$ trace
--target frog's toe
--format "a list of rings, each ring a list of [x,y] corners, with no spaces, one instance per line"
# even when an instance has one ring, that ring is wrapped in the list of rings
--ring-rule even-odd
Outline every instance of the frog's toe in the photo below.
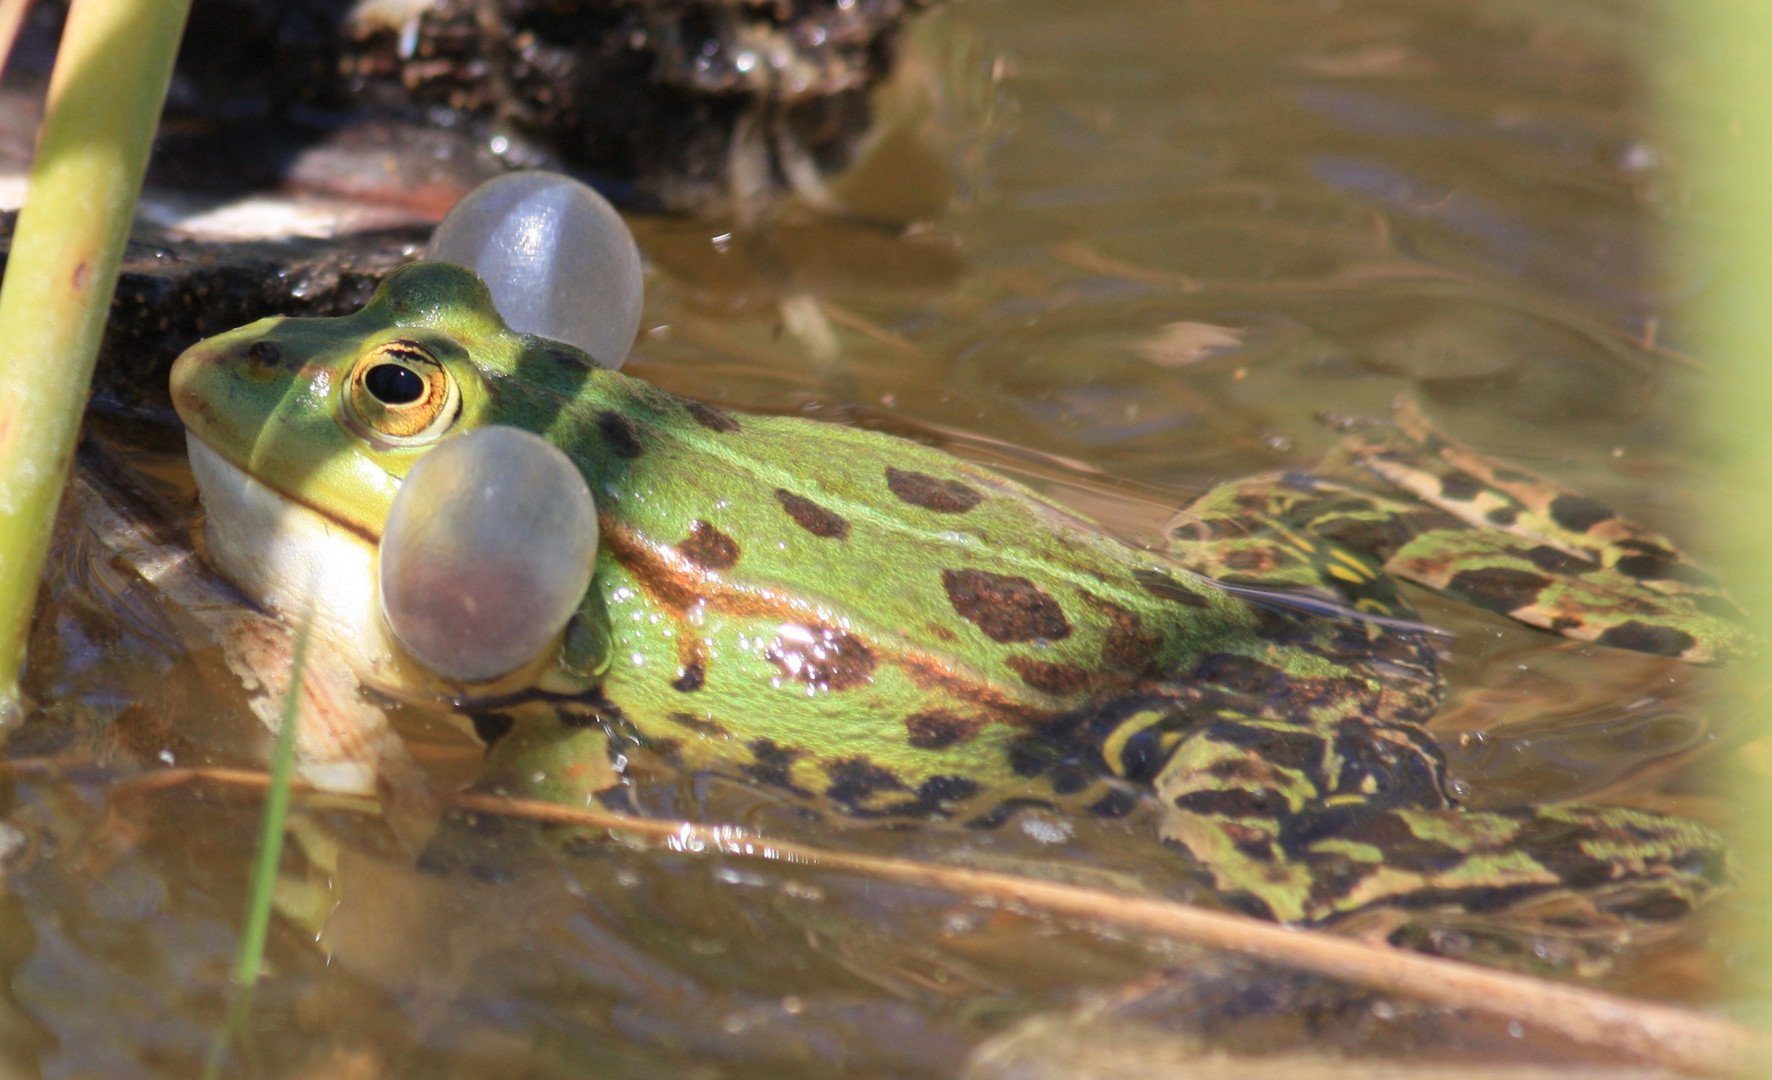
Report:
[[[1570,638],[1698,663],[1723,661],[1751,654],[1758,647],[1738,608],[1715,587],[1688,575],[1660,580],[1632,574],[1630,568],[1527,543],[1502,534],[1471,530],[1437,530],[1420,535],[1397,550],[1386,563],[1387,570],[1458,600]]]
[[[1674,543],[1631,522],[1604,505],[1543,477],[1477,452],[1436,431],[1413,402],[1399,401],[1394,426],[1365,426],[1344,436],[1342,450],[1348,464],[1432,506],[1432,515],[1397,513],[1392,500],[1373,499],[1374,513],[1389,511],[1387,530],[1360,520],[1361,531],[1384,539],[1372,552],[1389,572],[1471,604],[1568,637],[1699,663],[1727,660],[1756,650],[1743,615],[1712,577],[1686,560]],[[1347,541],[1345,523],[1337,520],[1320,529]]]

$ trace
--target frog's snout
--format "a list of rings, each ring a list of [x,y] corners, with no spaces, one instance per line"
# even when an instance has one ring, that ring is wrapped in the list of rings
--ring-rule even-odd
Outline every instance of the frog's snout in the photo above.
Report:
[[[192,346],[183,352],[173,363],[169,379],[170,394],[175,411],[187,427],[198,426],[208,410],[208,401],[203,391],[205,382],[212,372],[216,362],[210,342],[204,341]]]
[[[175,410],[187,427],[202,436],[214,433],[218,427],[234,428],[248,415],[264,418],[266,407],[280,395],[293,370],[301,367],[297,359],[268,339],[264,321],[196,343],[185,350],[172,364],[168,386]]]

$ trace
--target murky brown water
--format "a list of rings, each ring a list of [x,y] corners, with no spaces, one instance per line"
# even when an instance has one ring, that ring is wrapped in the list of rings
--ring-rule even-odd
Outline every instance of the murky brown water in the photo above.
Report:
[[[1316,460],[1332,441],[1317,413],[1382,415],[1406,391],[1464,440],[1551,474],[1691,542],[1683,477],[1701,462],[1677,424],[1691,398],[1692,365],[1677,351],[1681,282],[1652,270],[1651,235],[1679,194],[1650,126],[1634,56],[1657,32],[1648,7],[1614,0],[1172,3],[969,0],[920,27],[887,107],[897,124],[837,195],[879,222],[925,221],[907,234],[785,209],[765,222],[635,221],[656,273],[633,374],[736,408],[840,418],[937,442],[1046,486],[1134,538],[1213,481]],[[1513,1059],[1555,1050],[1530,1030],[1430,1012],[1167,943],[1052,923],[846,874],[600,844],[568,846],[512,826],[454,824],[416,867],[361,813],[306,802],[251,1027],[252,1073],[270,1076],[938,1076],[958,1073],[977,1043],[1031,1017],[1110,998],[1121,1016],[1242,1050],[1309,1048]],[[251,763],[263,740],[212,658],[190,657],[150,595],[90,552],[65,551],[37,637],[32,689],[44,706],[9,752],[74,764],[9,780],[0,918],[0,1073],[65,1077],[195,1076],[222,1016],[259,807],[257,795],[211,784],[138,792],[119,780],[162,763]],[[1689,763],[1731,711],[1703,674],[1646,658],[1569,645],[1428,599],[1424,616],[1450,630],[1454,705],[1437,724],[1474,803],[1592,794],[1716,816]],[[1141,816],[1109,823],[1031,815],[994,834],[872,830],[806,821],[757,792],[717,782],[662,779],[641,789],[649,812],[733,821],[854,848],[1041,873],[1186,899],[1193,886]],[[1619,959],[1608,984],[1683,1000],[1716,994],[1713,952],[1696,936]],[[406,713],[398,721],[437,777],[470,776],[477,749],[435,718]],[[131,460],[186,498],[177,446],[148,446]],[[1194,975],[1168,987],[1139,981],[1168,968]],[[1087,1044],[1087,1023],[1058,1041]]]

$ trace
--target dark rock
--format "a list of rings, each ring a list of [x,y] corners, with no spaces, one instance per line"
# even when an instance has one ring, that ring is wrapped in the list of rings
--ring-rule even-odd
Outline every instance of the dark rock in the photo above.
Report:
[[[115,407],[159,409],[167,405],[166,384],[171,363],[189,344],[270,315],[343,315],[359,309],[385,275],[417,254],[427,236],[420,230],[388,230],[324,240],[303,238],[226,243],[173,240],[139,229],[126,250],[94,377],[94,394]],[[9,251],[15,214],[0,214],[0,260]]]
[[[336,194],[379,197],[438,214],[478,181],[512,167],[557,167],[580,173],[629,206],[702,211],[730,209],[841,169],[856,151],[870,121],[867,91],[889,71],[897,32],[907,18],[935,0],[560,0],[195,0],[169,102],[169,118],[151,182],[179,189],[236,190],[279,182]]]

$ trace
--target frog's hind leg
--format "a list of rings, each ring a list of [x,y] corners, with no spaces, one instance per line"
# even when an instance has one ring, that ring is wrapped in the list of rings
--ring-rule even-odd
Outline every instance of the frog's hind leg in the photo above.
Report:
[[[1395,427],[1374,426],[1348,433],[1341,446],[1348,463],[1431,505],[1439,514],[1401,503],[1403,529],[1374,530],[1367,524],[1325,522],[1327,534],[1370,551],[1392,573],[1472,604],[1569,637],[1702,663],[1729,658],[1754,648],[1740,612],[1710,576],[1686,561],[1670,541],[1631,523],[1595,501],[1562,488],[1550,480],[1491,459],[1436,432],[1410,401],[1398,405]],[[1395,501],[1373,497],[1374,507],[1383,512]]]
[[[1228,901],[1246,911],[1286,923],[1314,924],[1384,908],[1460,911],[1503,917],[1531,910],[1543,920],[1597,932],[1666,923],[1687,913],[1727,884],[1727,849],[1718,834],[1697,823],[1636,810],[1567,805],[1478,812],[1458,809],[1445,794],[1443,761],[1429,738],[1411,725],[1373,728],[1355,717],[1328,726],[1227,717],[1186,737],[1154,781],[1166,811],[1162,832],[1204,864]]]
[[[1228,484],[1205,494],[1168,524],[1171,550],[1191,568],[1212,578],[1334,587],[1361,611],[1406,617],[1408,606],[1395,592],[1390,577],[1409,580],[1456,599],[1568,637],[1701,663],[1742,655],[1756,647],[1739,611],[1710,577],[1684,560],[1671,543],[1620,518],[1592,500],[1558,488],[1550,481],[1495,462],[1430,431],[1415,410],[1402,407],[1398,427],[1349,433],[1343,444],[1345,463],[1417,498],[1381,495],[1312,474],[1275,472]]]
[[[1270,473],[1220,485],[1201,496],[1167,522],[1168,553],[1190,571],[1233,588],[1248,587],[1251,600],[1284,606],[1288,594],[1301,600],[1310,593],[1335,598],[1354,613],[1405,623],[1415,618],[1413,609],[1371,553],[1318,530],[1324,520],[1358,520],[1400,539],[1410,536],[1419,526],[1402,515],[1408,508],[1393,501],[1391,506],[1376,507],[1370,495],[1303,473]],[[1302,602],[1292,610],[1310,610]]]

